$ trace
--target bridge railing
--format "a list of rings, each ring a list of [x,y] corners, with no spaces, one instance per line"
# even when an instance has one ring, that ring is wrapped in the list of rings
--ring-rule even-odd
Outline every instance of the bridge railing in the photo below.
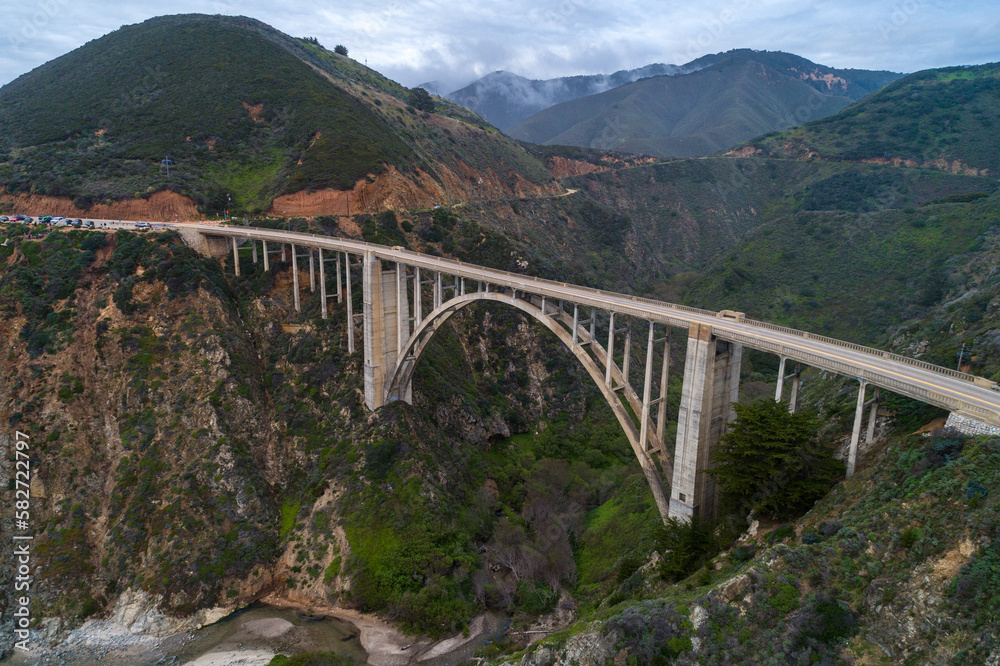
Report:
[[[820,335],[810,333],[787,327],[766,322],[746,319],[742,323],[811,340],[815,340],[875,356],[880,357],[948,376],[971,383],[983,383],[983,379],[970,374],[936,365],[925,361],[862,345]]]
[[[484,267],[445,257],[432,257],[435,261],[450,264],[470,274],[470,279],[481,279],[485,282],[503,283],[503,280],[487,279],[483,276],[476,277],[475,273],[485,271],[496,277],[506,278],[508,287],[530,291],[530,285],[525,283],[526,278],[532,282],[582,291],[604,298],[622,299],[652,306],[713,318],[719,318],[718,312],[626,294],[566,283],[504,270]],[[977,385],[996,389],[998,384],[976,376],[909,357],[784,326],[751,319],[743,319],[739,323],[805,339],[822,342],[843,348],[897,362]],[[379,253],[391,252],[415,255],[420,258],[426,255],[410,250],[398,250],[365,241],[327,236],[318,236],[335,242],[340,241]],[[308,243],[309,237],[318,235],[263,228],[228,226],[220,229],[231,230],[234,236],[250,231],[264,231],[289,236],[298,236]],[[621,308],[624,312],[640,318],[649,318],[650,314],[639,309]],[[203,233],[211,233],[221,227],[199,229]],[[387,256],[390,261],[395,259],[391,256]]]

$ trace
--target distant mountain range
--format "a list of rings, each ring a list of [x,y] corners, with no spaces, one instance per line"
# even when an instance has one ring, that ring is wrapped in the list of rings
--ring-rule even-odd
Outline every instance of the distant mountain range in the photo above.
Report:
[[[657,64],[604,77],[571,77],[534,82],[505,72],[497,72],[447,96],[467,106],[515,138],[535,143],[559,144],[651,154],[666,157],[690,157],[710,154],[763,134],[823,118],[902,76],[893,72],[829,68],[791,54],[744,49],[708,55],[681,66]],[[511,122],[536,109],[535,113],[515,124]]]
[[[657,63],[630,70],[622,70],[609,75],[581,75],[542,80],[533,80],[505,71],[493,72],[464,87],[443,96],[467,107],[478,113],[499,129],[506,131],[538,112],[563,102],[603,92],[640,79],[655,76],[672,75],[694,71],[691,67]]]

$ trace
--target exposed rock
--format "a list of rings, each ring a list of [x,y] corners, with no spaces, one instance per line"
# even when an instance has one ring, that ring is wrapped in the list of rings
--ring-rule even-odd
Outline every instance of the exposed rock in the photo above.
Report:
[[[559,653],[554,663],[558,666],[602,666],[607,663],[613,658],[615,653],[614,648],[617,641],[617,636],[613,634],[607,635],[597,632],[588,632],[571,637]]]
[[[742,598],[751,590],[752,584],[752,578],[747,574],[741,574],[717,586],[711,594],[726,603],[732,603],[738,599]],[[691,620],[694,621],[693,615]]]
[[[697,632],[708,619],[708,612],[702,605],[695,605],[691,613],[690,618],[692,624],[695,632]]]

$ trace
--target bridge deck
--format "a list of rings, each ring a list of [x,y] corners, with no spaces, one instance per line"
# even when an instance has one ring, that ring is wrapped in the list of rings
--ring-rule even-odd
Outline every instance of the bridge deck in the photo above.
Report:
[[[806,365],[857,378],[878,386],[1000,427],[1000,394],[994,382],[887,352],[771,324],[749,320],[735,321],[710,311],[542,279],[474,265],[455,260],[348,239],[285,231],[245,227],[210,226],[195,224],[168,224],[163,226],[195,231],[206,236],[224,236],[293,244],[355,254],[371,253],[381,260],[395,262],[555,299],[683,328],[696,324],[709,325],[717,337],[796,360]]]

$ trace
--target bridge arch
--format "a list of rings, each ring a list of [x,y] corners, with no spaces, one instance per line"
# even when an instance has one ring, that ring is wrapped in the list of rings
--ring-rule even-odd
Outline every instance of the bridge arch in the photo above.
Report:
[[[541,308],[528,301],[514,297],[510,293],[490,292],[475,292],[453,297],[426,315],[407,340],[400,350],[393,368],[386,373],[385,390],[385,403],[409,396],[414,368],[433,336],[449,318],[462,309],[474,303],[485,301],[495,302],[514,307],[535,319],[556,335],[583,366],[599,389],[621,425],[648,482],[661,515],[665,521],[669,513],[669,497],[666,493],[659,470],[640,442],[640,433],[631,416],[614,390],[605,380],[605,372],[587,352],[583,344],[574,341],[574,335],[559,323],[557,318],[542,312]]]

